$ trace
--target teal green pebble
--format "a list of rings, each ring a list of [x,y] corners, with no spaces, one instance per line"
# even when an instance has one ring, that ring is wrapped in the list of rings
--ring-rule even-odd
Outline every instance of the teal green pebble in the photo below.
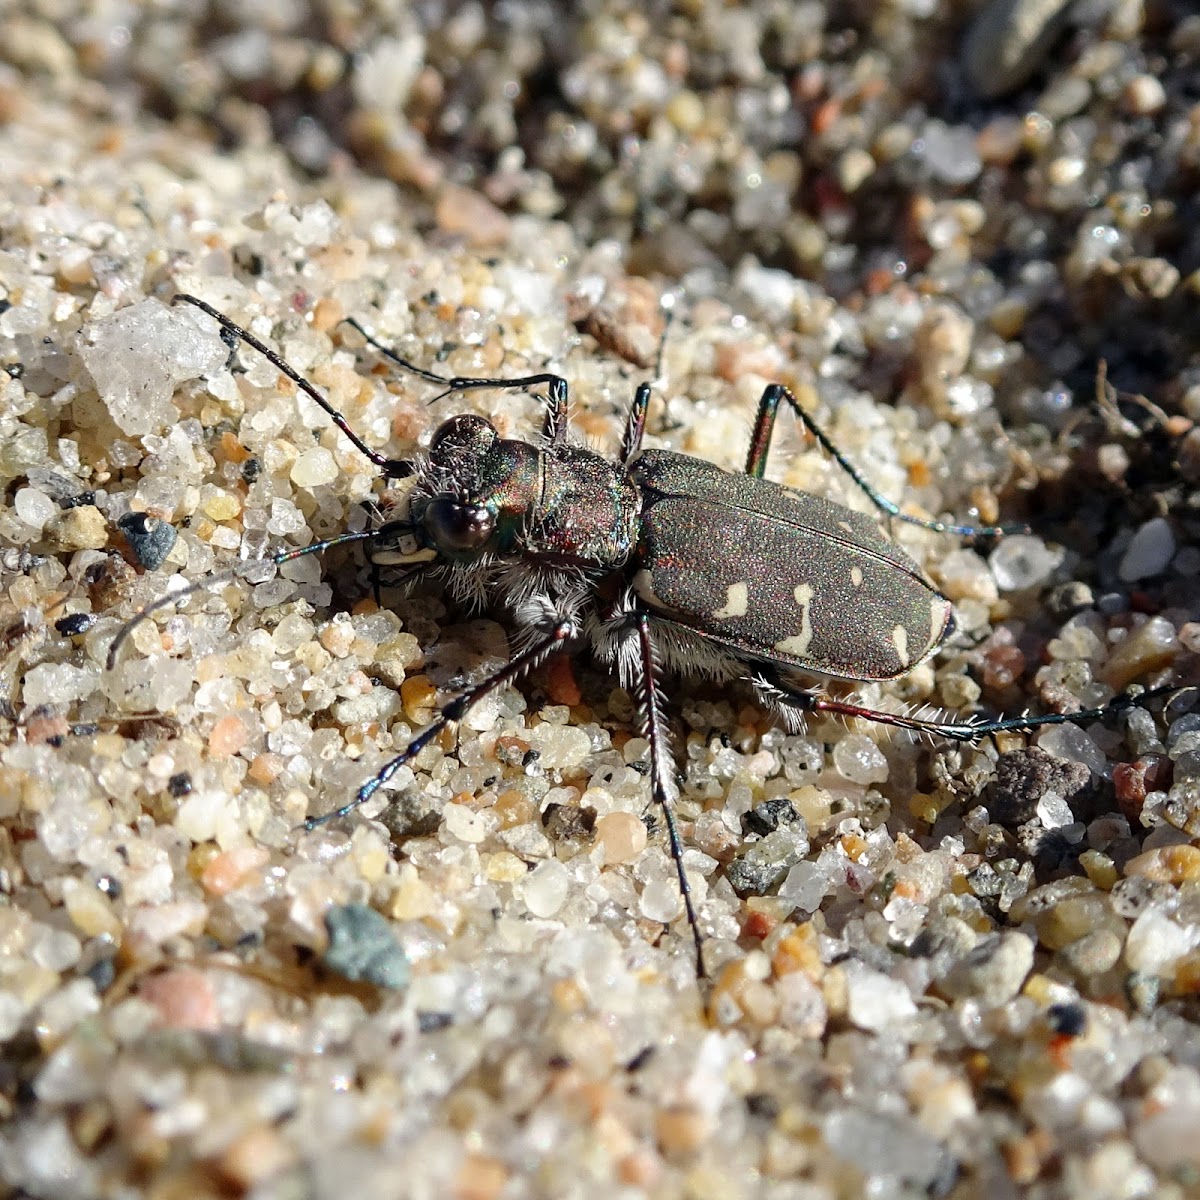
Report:
[[[330,908],[324,920],[331,941],[323,962],[328,969],[353,982],[366,982],[390,990],[401,990],[407,986],[411,975],[409,963],[387,919],[370,907],[358,904],[349,904]]]

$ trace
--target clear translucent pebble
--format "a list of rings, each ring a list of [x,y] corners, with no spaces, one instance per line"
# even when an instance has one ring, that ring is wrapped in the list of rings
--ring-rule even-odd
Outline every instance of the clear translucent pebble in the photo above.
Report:
[[[835,1155],[868,1177],[885,1176],[900,1178],[921,1191],[930,1188],[943,1171],[943,1150],[937,1141],[911,1122],[889,1114],[847,1109],[831,1113],[824,1120],[823,1133],[826,1144]],[[879,1194],[891,1195],[911,1194],[908,1190],[887,1189]]]
[[[783,762],[785,776],[789,783],[800,785],[814,782],[824,767],[824,750],[821,744],[814,739],[803,737],[787,738],[780,751]]]
[[[666,923],[673,921],[681,910],[682,905],[677,882],[673,879],[658,879],[647,882],[642,891],[639,904],[642,915],[650,920]]]
[[[1048,727],[1037,736],[1037,747],[1059,758],[1081,762],[1098,775],[1103,774],[1107,766],[1107,758],[1091,737],[1081,727],[1071,724]]]
[[[459,840],[471,844],[480,844],[490,832],[490,825],[479,815],[466,806],[457,804],[447,804],[443,810],[442,817],[443,826],[447,833]]]
[[[793,866],[778,890],[779,897],[807,913],[815,912],[819,908],[828,888],[829,880],[826,872],[818,863],[803,861]]]
[[[39,838],[46,852],[54,859],[61,862],[72,860],[91,831],[90,815],[87,809],[68,797],[62,797],[57,800],[48,811],[39,818],[38,829]]]
[[[1171,723],[1166,736],[1166,749],[1173,755],[1182,738],[1189,733],[1200,731],[1200,713],[1186,713]],[[1136,712],[1145,710],[1133,710]]]
[[[24,1013],[24,1006],[17,996],[7,991],[0,991],[0,1040],[6,1041],[13,1037],[18,1032]]]
[[[309,488],[331,483],[337,478],[338,470],[333,454],[322,447],[317,447],[299,455],[292,467],[290,475],[292,482],[300,487]]]
[[[278,497],[271,502],[271,515],[267,525],[268,532],[277,536],[281,536],[296,532],[303,528],[305,523],[304,516],[292,502]]]
[[[967,599],[978,599],[987,602],[995,599],[997,590],[995,580],[986,563],[973,550],[963,547],[948,553],[938,566],[938,578],[944,592],[951,599],[957,602]]]
[[[1129,932],[1124,951],[1125,960],[1130,969],[1150,975],[1167,975],[1172,964],[1192,950],[1200,939],[1200,927],[1192,926],[1184,927],[1158,910],[1150,909],[1137,918]]]
[[[49,1118],[37,1123],[27,1123],[17,1128],[9,1141],[5,1177],[22,1180],[24,1190],[33,1195],[52,1195],[73,1199],[100,1194],[93,1164],[81,1154],[64,1118]]]
[[[558,912],[567,898],[571,883],[570,875],[566,867],[555,859],[549,859],[539,864],[524,881],[523,889],[526,906],[533,915],[540,918],[551,918]]]
[[[1192,1178],[1195,1170],[1200,1164],[1200,1143],[1195,1134],[1200,1125],[1200,1077],[1193,1067],[1176,1066],[1164,1072],[1139,1108],[1133,1132],[1134,1141],[1140,1153],[1154,1166]]]
[[[1016,591],[1034,587],[1043,583],[1061,562],[1063,553],[1052,551],[1040,538],[1023,535],[1014,535],[1002,539],[989,558],[989,565],[998,586],[1005,591]]]
[[[49,496],[39,490],[27,487],[18,489],[14,499],[14,508],[18,517],[35,530],[40,530],[52,519],[56,512],[56,506]]]
[[[1071,809],[1062,796],[1052,792],[1044,794],[1038,803],[1036,811],[1039,820],[1045,829],[1059,828],[1073,823],[1074,817]]]
[[[1174,783],[1178,785],[1196,779],[1200,774],[1200,731],[1194,731],[1179,738],[1172,750],[1170,756],[1174,762]]]
[[[174,386],[222,367],[229,351],[207,320],[202,328],[195,313],[169,308],[156,299],[147,299],[85,326],[80,342],[80,355],[115,423],[127,436],[157,432],[178,419],[178,411],[170,400]]]
[[[585,731],[577,727],[551,724],[544,722],[529,732],[529,742],[541,755],[541,766],[551,770],[578,767],[591,752],[591,739]]]
[[[30,669],[25,676],[22,697],[29,709],[48,704],[63,704],[85,698],[95,691],[99,681],[98,669],[74,666],[70,664],[43,664]]]
[[[950,126],[939,120],[928,120],[924,126],[919,143],[913,148],[922,150],[925,162],[932,174],[951,184],[964,184],[975,178],[981,169],[981,163],[977,149],[975,132],[967,126]]]
[[[888,774],[887,760],[877,745],[868,736],[857,734],[848,734],[836,743],[832,752],[835,769],[846,779],[852,782],[867,785],[886,781]]]
[[[46,934],[32,949],[32,959],[50,970],[61,972],[73,966],[79,959],[81,951],[80,940],[73,934],[64,930],[46,930]]]
[[[903,982],[893,979],[854,960],[844,963],[847,986],[847,1002],[849,1019],[860,1028],[872,1031],[882,1030],[895,1023],[912,1017],[916,1012],[916,1005],[908,988]]]

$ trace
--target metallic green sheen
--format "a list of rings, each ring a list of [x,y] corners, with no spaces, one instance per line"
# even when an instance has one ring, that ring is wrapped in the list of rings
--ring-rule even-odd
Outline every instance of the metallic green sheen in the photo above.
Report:
[[[525,553],[547,565],[593,569],[612,569],[624,563],[631,551],[636,535],[639,501],[638,491],[625,469],[584,448],[575,446],[556,446],[543,450],[543,478],[541,502],[535,511],[538,519],[524,531]]]
[[[479,495],[471,498],[486,505],[497,517],[496,551],[501,554],[519,551],[518,538],[531,512],[536,510],[541,489],[540,455],[536,448],[522,441],[503,440],[497,442],[481,462],[479,474]]]

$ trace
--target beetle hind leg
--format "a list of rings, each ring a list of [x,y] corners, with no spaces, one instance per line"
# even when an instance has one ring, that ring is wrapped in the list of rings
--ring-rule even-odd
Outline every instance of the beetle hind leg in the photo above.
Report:
[[[1143,707],[1148,700],[1175,693],[1180,689],[1172,685],[1141,692],[1119,693],[1103,705],[1069,713],[1029,714],[991,719],[975,715],[956,717],[925,708],[906,713],[889,712],[833,698],[821,692],[790,688],[780,677],[764,672],[750,675],[750,682],[761,702],[775,714],[791,732],[803,732],[808,714],[827,713],[847,718],[856,718],[926,736],[966,743],[977,742],[988,736],[1003,732],[1031,732],[1047,726],[1071,723],[1077,724],[1104,719],[1136,707]]]

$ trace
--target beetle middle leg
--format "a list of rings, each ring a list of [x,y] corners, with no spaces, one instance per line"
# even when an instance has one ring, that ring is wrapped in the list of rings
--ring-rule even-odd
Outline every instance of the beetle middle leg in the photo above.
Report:
[[[644,382],[637,388],[626,419],[620,454],[621,461],[627,463],[640,452],[641,444],[644,434],[651,391],[651,384]]]
[[[966,537],[1000,536],[1027,532],[1026,525],[978,526],[953,524],[934,519],[927,519],[903,512],[897,504],[879,493],[837,447],[827,433],[803,408],[792,392],[782,384],[767,385],[760,400],[747,458],[745,473],[757,478],[763,477],[780,403],[786,400],[806,430],[848,475],[875,507],[887,516],[936,532],[951,533]]]
[[[626,464],[640,452],[646,424],[649,402],[651,398],[653,383],[643,382],[637,388],[627,416],[621,445],[620,460]],[[656,358],[654,383],[662,384],[664,355],[667,336],[674,316],[675,296],[668,292],[661,301],[665,316],[663,330],[660,339]]]
[[[659,679],[661,667],[651,628],[651,617],[636,611],[631,620],[638,638],[638,653],[635,661],[636,693],[643,732],[649,744],[652,795],[664,814],[669,848],[675,869],[688,923],[695,943],[698,977],[706,978],[703,952],[703,942],[684,864],[682,846],[673,810],[678,797],[675,761],[665,720]]]

